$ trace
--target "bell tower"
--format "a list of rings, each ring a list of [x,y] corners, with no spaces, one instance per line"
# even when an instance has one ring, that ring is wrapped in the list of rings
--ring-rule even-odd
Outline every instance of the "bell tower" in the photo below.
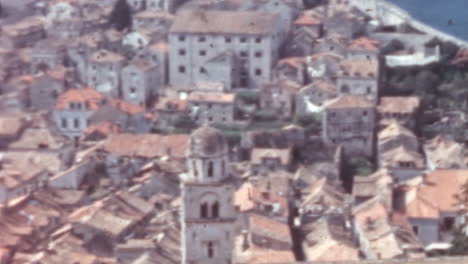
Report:
[[[205,126],[194,131],[190,138],[186,156],[188,172],[181,180],[182,196],[182,210],[181,215],[182,231],[181,244],[182,248],[182,264],[230,264],[234,263],[233,253],[235,232],[234,225],[236,218],[236,213],[233,203],[234,186],[230,182],[230,177],[227,172],[228,148],[224,136],[216,129]]]

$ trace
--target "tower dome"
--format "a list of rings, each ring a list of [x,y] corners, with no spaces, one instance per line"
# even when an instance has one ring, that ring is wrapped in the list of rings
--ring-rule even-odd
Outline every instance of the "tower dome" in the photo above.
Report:
[[[189,141],[188,156],[191,157],[209,157],[218,156],[226,153],[227,149],[227,143],[225,138],[219,130],[208,126],[204,126],[197,129],[192,133]]]

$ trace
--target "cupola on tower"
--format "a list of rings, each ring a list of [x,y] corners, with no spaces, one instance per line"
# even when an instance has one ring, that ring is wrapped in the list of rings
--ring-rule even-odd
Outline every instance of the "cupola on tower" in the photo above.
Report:
[[[182,227],[182,264],[229,264],[234,263],[233,253],[234,243],[234,224],[236,217],[236,213],[233,203],[234,186],[230,180],[230,176],[227,170],[228,158],[228,147],[225,139],[221,132],[213,128],[205,126],[194,131],[190,138],[186,156],[188,172],[181,180],[182,196],[183,201],[181,217]]]

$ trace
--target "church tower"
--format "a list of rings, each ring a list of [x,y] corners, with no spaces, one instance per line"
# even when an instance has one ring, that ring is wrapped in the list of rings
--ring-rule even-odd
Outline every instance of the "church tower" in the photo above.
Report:
[[[216,129],[205,126],[194,131],[190,138],[186,156],[188,172],[181,180],[182,196],[182,210],[181,214],[182,232],[181,242],[182,254],[182,264],[234,264],[233,254],[235,231],[234,226],[236,213],[233,202],[234,185],[230,183],[230,177],[227,171],[228,157],[228,147],[224,136]]]

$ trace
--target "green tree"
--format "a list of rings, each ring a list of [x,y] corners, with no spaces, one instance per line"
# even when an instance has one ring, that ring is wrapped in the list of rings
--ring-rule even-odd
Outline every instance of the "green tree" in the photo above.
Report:
[[[118,0],[115,4],[109,18],[109,24],[113,26],[119,31],[123,31],[124,29],[128,29],[131,27],[132,23],[132,15],[131,8],[127,2],[127,0]]]

